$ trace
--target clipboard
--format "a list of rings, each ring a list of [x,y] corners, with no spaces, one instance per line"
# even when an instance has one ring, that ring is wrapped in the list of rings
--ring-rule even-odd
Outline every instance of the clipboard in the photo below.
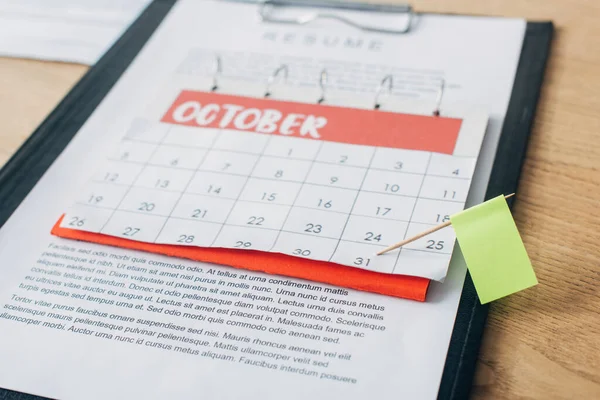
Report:
[[[101,59],[77,84],[0,171],[0,226],[4,224],[54,161],[61,153],[112,87],[118,80],[172,7],[176,0],[155,0]],[[549,22],[528,22],[516,75],[506,116],[497,149],[496,156],[486,193],[486,200],[499,193],[510,193],[516,191],[527,148],[535,110],[539,97],[553,32],[553,24]],[[439,399],[456,399],[467,398],[470,392],[479,349],[489,307],[480,304],[471,279],[467,273],[461,296],[438,395]],[[349,6],[362,11],[376,11],[406,13],[410,21],[413,12],[410,6],[383,7],[362,5]],[[0,398],[10,400],[42,399],[36,396],[0,389]],[[337,8],[337,3],[306,3],[301,5],[332,7]],[[410,25],[398,29],[390,34],[403,34],[410,30]],[[277,7],[289,4],[277,1],[261,3]],[[263,20],[270,18],[268,14],[261,13]],[[319,17],[331,18],[330,12]],[[509,205],[513,206],[514,200],[510,198]]]

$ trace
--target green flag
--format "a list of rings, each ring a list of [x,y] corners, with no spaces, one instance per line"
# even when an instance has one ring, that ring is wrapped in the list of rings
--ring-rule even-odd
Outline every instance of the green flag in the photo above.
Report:
[[[451,216],[450,220],[456,233],[457,239],[482,304],[492,301],[535,285],[538,283],[530,261],[504,196],[499,196],[495,198]]]

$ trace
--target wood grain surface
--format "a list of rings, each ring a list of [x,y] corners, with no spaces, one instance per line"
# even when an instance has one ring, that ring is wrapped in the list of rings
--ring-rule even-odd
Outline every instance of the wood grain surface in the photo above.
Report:
[[[412,3],[418,11],[523,17],[533,20],[553,20],[556,28],[551,56],[515,206],[515,217],[536,271],[540,285],[492,304],[473,388],[473,399],[600,399],[600,2],[591,0],[560,1],[556,0],[417,0]],[[5,162],[87,69],[79,65],[8,59],[0,59],[0,164]]]

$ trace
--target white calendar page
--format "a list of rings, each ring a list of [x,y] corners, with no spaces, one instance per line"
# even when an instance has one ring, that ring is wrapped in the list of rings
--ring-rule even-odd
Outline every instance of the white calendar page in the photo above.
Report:
[[[90,180],[64,218],[60,226],[150,243],[276,252],[308,259],[325,261],[384,273],[420,276],[437,280],[445,279],[455,240],[453,229],[442,230],[385,255],[375,256],[376,252],[391,244],[449,219],[450,215],[464,208],[488,118],[481,114],[432,116],[433,105],[400,104],[387,97],[379,110],[373,110],[373,95],[329,94],[324,104],[315,104],[319,93],[279,87],[269,99],[257,97],[263,87],[248,85],[243,89],[238,83],[231,92],[256,94],[243,96],[176,87],[166,91],[142,116],[132,121],[122,140]]]

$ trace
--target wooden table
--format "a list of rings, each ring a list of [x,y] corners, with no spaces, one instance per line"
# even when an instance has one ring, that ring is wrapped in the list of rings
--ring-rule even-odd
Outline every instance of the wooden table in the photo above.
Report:
[[[553,20],[556,25],[555,40],[515,207],[515,217],[536,270],[540,285],[492,304],[472,394],[475,399],[559,398],[566,399],[600,399],[600,2],[589,1],[525,0],[419,0],[413,2],[417,11],[426,11],[522,17],[534,20]],[[4,163],[88,68],[77,65],[0,58],[0,164]]]

